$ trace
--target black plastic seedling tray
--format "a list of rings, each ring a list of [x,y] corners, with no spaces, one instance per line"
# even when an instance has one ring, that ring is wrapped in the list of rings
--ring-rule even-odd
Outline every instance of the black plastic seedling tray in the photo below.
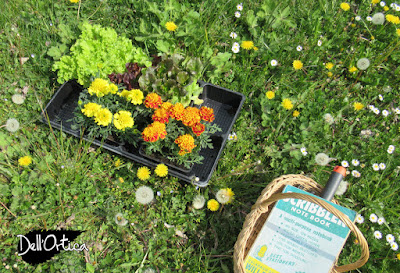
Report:
[[[209,181],[221,155],[229,134],[242,107],[245,97],[243,94],[220,87],[201,81],[197,83],[204,88],[200,98],[204,100],[202,106],[207,106],[213,108],[215,117],[214,123],[218,124],[222,131],[211,136],[214,149],[205,148],[200,151],[200,155],[204,157],[202,164],[194,164],[192,168],[188,169],[183,169],[173,165],[167,164],[169,168],[169,174],[174,176],[186,182],[192,183],[201,187],[207,186]],[[89,141],[94,145],[101,147],[129,159],[150,167],[155,167],[161,163],[165,163],[158,159],[153,159],[141,154],[139,148],[135,148],[116,142],[108,140],[90,139],[77,130],[71,128],[74,111],[78,104],[79,94],[83,91],[83,87],[73,80],[64,83],[58,90],[47,105],[42,116],[42,122],[74,136]]]

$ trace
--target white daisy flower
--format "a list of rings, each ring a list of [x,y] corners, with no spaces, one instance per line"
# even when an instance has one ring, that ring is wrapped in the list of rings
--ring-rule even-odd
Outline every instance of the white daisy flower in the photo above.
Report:
[[[393,251],[397,251],[398,249],[399,248],[397,243],[395,242],[391,242],[393,243],[390,243],[391,248]]]
[[[237,33],[233,32],[232,33],[231,31],[230,36],[232,39],[236,39],[237,37]]]
[[[356,217],[355,221],[360,224],[362,224],[364,221],[364,217],[362,215],[358,214]]]
[[[400,114],[400,108],[396,107],[398,108],[395,108],[394,110],[396,114]]]
[[[242,11],[243,9],[243,4],[241,3],[236,6],[237,8],[237,10]]]
[[[395,148],[395,146],[393,145],[389,145],[388,149],[387,150],[388,153],[391,154],[394,152]]]
[[[304,157],[305,156],[309,153],[307,152],[305,147],[302,147],[300,150]]]
[[[234,44],[233,42],[232,50],[234,53],[238,53],[240,48],[240,47],[239,43],[235,42]]]
[[[395,8],[396,11],[400,11],[400,5],[396,5]]]
[[[355,159],[354,158],[351,162],[353,166],[358,166],[360,162],[358,161],[360,160]]]
[[[377,221],[379,225],[382,225],[385,221],[384,217],[379,217]]]
[[[368,109],[371,110],[375,109],[375,106],[373,105],[368,105]]]
[[[235,132],[232,132],[232,133],[228,135],[228,140],[237,140],[237,136]]]
[[[345,160],[341,162],[342,167],[346,167],[345,168],[349,167],[349,165],[348,161]]]
[[[320,40],[318,40],[317,45],[320,46],[322,45],[322,41]]]
[[[360,21],[361,19],[361,17],[360,16],[356,16],[355,19],[356,21]]]
[[[378,219],[378,218],[376,214],[372,213],[369,218],[370,221],[374,223],[376,223]]]
[[[382,94],[379,94],[378,97],[380,101],[383,101],[384,99]]]
[[[270,63],[271,65],[272,66],[277,66],[278,64],[277,60],[273,59],[273,61],[272,59]]]
[[[385,117],[387,117],[389,115],[389,111],[385,109],[385,110],[382,111],[382,115]]]
[[[380,163],[379,166],[380,170],[384,170],[386,167],[387,166],[383,163]]]
[[[373,111],[377,116],[380,112],[381,111],[377,108],[374,108],[376,109],[373,109]]]
[[[235,17],[238,18],[242,17],[241,16],[241,13],[238,11],[235,12]]]
[[[360,172],[356,171],[358,170],[354,170],[351,172],[352,176],[353,176],[357,178],[359,178],[361,176]]]
[[[396,4],[395,3],[391,3],[390,6],[392,8],[394,8]]]
[[[381,239],[382,237],[382,233],[379,231],[375,231],[374,233],[374,237],[377,239]]]
[[[373,163],[372,166],[374,171],[379,171],[380,167],[379,169],[379,164],[377,163]]]
[[[380,1],[380,6],[382,7],[386,6],[386,3],[384,1]]]
[[[386,235],[386,238],[387,242],[391,243],[395,241],[395,237],[391,234],[387,234],[389,235]]]
[[[303,47],[302,49],[302,46],[298,45],[296,48],[297,51],[302,51]]]

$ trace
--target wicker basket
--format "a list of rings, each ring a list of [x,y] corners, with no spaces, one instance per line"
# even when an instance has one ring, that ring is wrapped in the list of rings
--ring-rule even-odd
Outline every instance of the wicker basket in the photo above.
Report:
[[[309,201],[319,205],[333,214],[349,227],[356,237],[360,244],[361,250],[361,257],[355,262],[350,264],[339,266],[335,265],[330,272],[332,273],[341,272],[346,272],[360,267],[366,263],[369,257],[369,250],[367,242],[363,235],[352,221],[344,214],[323,200],[305,194],[293,193],[281,193],[286,185],[291,185],[319,196],[323,188],[313,180],[303,175],[285,175],[275,179],[264,189],[254,205],[251,211],[246,217],[242,230],[239,235],[234,248],[234,273],[244,273],[244,261],[250,249],[269,214],[270,210],[275,202],[281,199],[290,198],[301,199]],[[333,203],[338,204],[336,200],[332,200]]]

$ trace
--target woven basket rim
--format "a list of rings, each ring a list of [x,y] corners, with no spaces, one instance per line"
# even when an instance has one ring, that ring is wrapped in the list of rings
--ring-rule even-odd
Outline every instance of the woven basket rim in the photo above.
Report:
[[[244,273],[244,263],[247,253],[255,239],[253,235],[257,236],[259,230],[256,230],[263,217],[267,217],[275,202],[281,199],[291,198],[307,200],[317,204],[329,211],[345,223],[355,235],[360,244],[361,250],[361,257],[355,262],[350,264],[339,266],[334,266],[330,272],[346,272],[360,267],[368,261],[369,255],[369,251],[367,242],[361,232],[353,222],[343,213],[322,199],[317,198],[313,196],[297,193],[281,193],[283,188],[287,185],[295,186],[307,191],[314,191],[316,196],[322,192],[322,187],[311,178],[301,175],[291,174],[293,175],[283,175],[273,180],[261,193],[255,204],[253,206],[251,211],[246,217],[242,230],[239,235],[234,248],[234,271],[237,273]],[[332,203],[338,204],[337,200],[331,200]]]

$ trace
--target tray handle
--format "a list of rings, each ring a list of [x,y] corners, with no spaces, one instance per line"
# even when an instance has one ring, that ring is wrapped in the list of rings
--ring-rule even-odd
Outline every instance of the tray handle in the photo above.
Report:
[[[252,212],[258,210],[258,213],[262,213],[267,211],[270,209],[270,205],[278,200],[290,198],[306,200],[317,204],[333,214],[345,224],[355,235],[360,244],[361,250],[361,254],[359,260],[350,264],[339,266],[335,266],[331,272],[345,272],[356,269],[364,265],[369,260],[369,248],[366,239],[356,225],[343,213],[325,201],[309,195],[298,193],[277,193],[272,195],[264,201],[253,207]],[[247,227],[244,227],[235,246],[237,253],[234,258],[235,266],[235,273],[238,268],[240,273],[244,272],[244,247],[251,235],[256,224],[256,220],[249,222]]]

